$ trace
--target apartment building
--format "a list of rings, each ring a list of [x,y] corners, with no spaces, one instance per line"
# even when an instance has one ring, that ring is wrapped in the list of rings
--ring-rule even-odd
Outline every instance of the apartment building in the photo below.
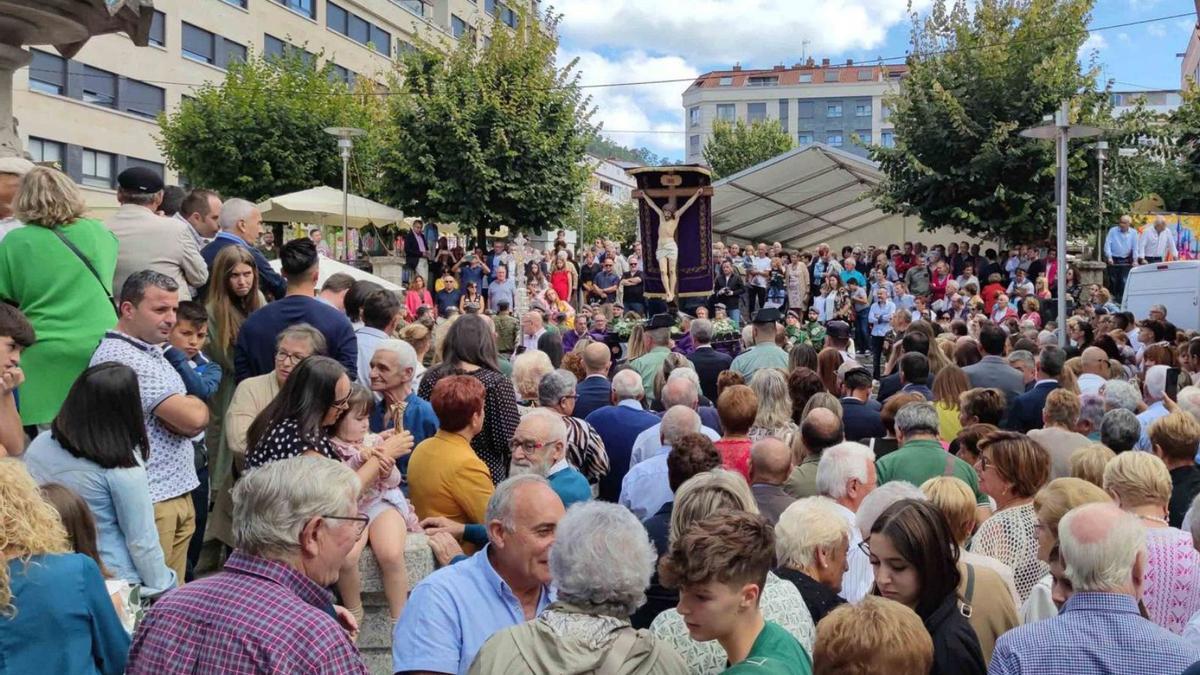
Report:
[[[1139,103],[1152,113],[1169,114],[1179,107],[1182,103],[1182,93],[1177,90],[1130,90],[1132,91],[1111,92],[1109,96],[1113,107],[1112,116],[1117,117],[1136,108]]]
[[[626,173],[625,169],[640,166],[640,164],[609,158],[605,159],[589,154],[583,160],[588,166],[591,173],[589,180],[589,188],[595,194],[613,204],[620,204],[632,201],[632,192],[637,189],[636,181]]]
[[[754,122],[774,119],[801,145],[820,142],[863,156],[868,153],[859,143],[894,144],[894,133],[883,97],[897,89],[907,70],[905,66],[856,64],[851,60],[835,65],[825,58],[818,62],[810,58],[805,63],[757,70],[744,69],[737,65],[727,71],[713,71],[702,75],[683,93],[684,125],[687,136],[686,159],[687,163],[703,163],[703,149],[710,138],[715,120]]]
[[[382,83],[397,58],[412,47],[417,37],[447,45],[464,38],[486,44],[497,18],[501,25],[517,26],[519,7],[539,11],[538,0],[156,0],[149,47],[137,47],[123,34],[94,37],[74,58],[64,59],[50,46],[32,48],[32,63],[14,75],[14,111],[25,148],[35,162],[57,162],[82,188],[90,208],[115,208],[115,177],[128,166],[146,166],[162,173],[169,185],[181,178],[167,168],[158,144],[157,114],[174,110],[201,84],[223,80],[229,64],[253,54],[275,55],[294,48],[319,53],[334,64],[334,76],[348,81],[363,76]]]
[[[1182,58],[1180,76],[1180,90],[1187,90],[1196,83],[1200,83],[1200,20],[1193,26],[1184,52],[1176,55]],[[1195,0],[1196,11],[1200,13],[1200,0]]]

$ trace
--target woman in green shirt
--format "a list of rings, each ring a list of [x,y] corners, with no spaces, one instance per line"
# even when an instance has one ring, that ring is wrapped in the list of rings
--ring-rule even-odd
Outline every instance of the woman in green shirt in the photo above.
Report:
[[[25,425],[49,424],[55,416],[71,384],[86,367],[103,334],[115,324],[117,318],[111,298],[118,245],[117,239],[101,222],[83,217],[87,207],[74,182],[60,171],[38,166],[25,176],[15,204],[16,216],[26,225],[10,232],[0,243],[0,300],[14,304],[26,315],[36,330],[37,340],[21,356],[26,379],[19,392],[22,421]]]

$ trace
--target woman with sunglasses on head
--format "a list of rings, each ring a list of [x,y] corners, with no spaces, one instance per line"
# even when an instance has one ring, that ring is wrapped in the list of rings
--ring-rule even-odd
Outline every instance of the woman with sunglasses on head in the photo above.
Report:
[[[889,507],[870,525],[870,534],[859,546],[868,556],[876,577],[872,593],[900,603],[917,612],[933,641],[934,657],[930,675],[982,675],[987,671],[978,639],[968,620],[969,606],[961,605],[957,590],[962,577],[959,568],[959,550],[946,517],[940,509],[928,502],[915,499],[903,499]]]
[[[349,407],[351,384],[343,366],[338,362],[325,356],[311,356],[300,361],[283,384],[278,394],[254,420],[247,433],[246,467],[250,469],[275,461],[297,456],[313,454],[340,461],[329,435],[332,427]],[[380,453],[394,460],[409,453],[413,446],[411,433],[400,432],[387,435],[379,446]],[[357,472],[365,485],[373,484],[378,478],[385,462],[377,459],[364,463]]]
[[[460,312],[466,313],[468,306],[474,306],[474,312],[483,308],[485,304],[479,290],[477,283],[473,281],[469,281],[466,285],[464,290],[459,300],[458,305]]]

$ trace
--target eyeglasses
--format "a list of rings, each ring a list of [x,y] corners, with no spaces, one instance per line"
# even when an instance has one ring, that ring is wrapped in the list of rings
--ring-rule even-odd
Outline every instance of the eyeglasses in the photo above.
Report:
[[[977,461],[977,466],[980,471],[985,471],[989,469],[994,467],[994,462],[985,457],[980,455]]]
[[[526,456],[531,456],[546,445],[546,443],[532,440],[520,440],[515,438],[510,441],[510,449],[513,454],[520,453]]]
[[[353,521],[358,523],[356,531],[356,538],[361,536],[369,524],[370,520],[367,515],[361,513],[356,516],[347,516],[325,515],[322,516],[323,518],[336,520]]]
[[[275,360],[278,362],[284,362],[290,365],[294,365],[298,363],[308,356],[307,354],[295,354],[282,350],[278,350],[275,355]]]
[[[870,548],[868,543],[865,539],[857,544],[858,549],[865,555],[870,556],[871,554]]]
[[[340,399],[336,400],[332,403],[331,407],[341,410],[345,410],[349,408],[349,400],[353,392],[350,392],[344,397]]]

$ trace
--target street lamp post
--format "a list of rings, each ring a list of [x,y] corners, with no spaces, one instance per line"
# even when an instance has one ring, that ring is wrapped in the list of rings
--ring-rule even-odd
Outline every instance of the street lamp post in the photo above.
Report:
[[[1056,219],[1057,277],[1057,306],[1058,342],[1061,347],[1066,347],[1066,256],[1068,177],[1068,141],[1072,138],[1081,138],[1099,135],[1103,131],[1098,127],[1083,125],[1073,125],[1069,124],[1070,100],[1064,100],[1055,115],[1053,123],[1031,127],[1020,132],[1023,137],[1056,141],[1056,169],[1057,215]]]
[[[323,130],[338,139],[338,146],[342,160],[343,231],[347,261],[351,261],[353,257],[351,251],[350,240],[348,232],[348,166],[353,144],[352,138],[365,135],[366,131],[362,129],[350,127],[330,127]]]

